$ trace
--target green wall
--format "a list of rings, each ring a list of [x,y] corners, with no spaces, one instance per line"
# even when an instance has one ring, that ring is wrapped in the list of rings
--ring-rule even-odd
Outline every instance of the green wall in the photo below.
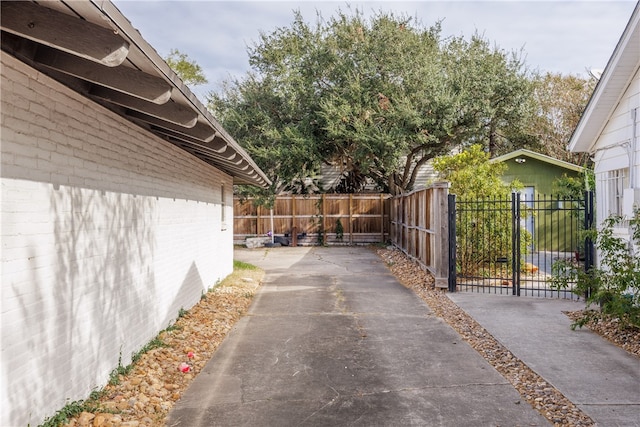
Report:
[[[525,163],[517,163],[515,158],[503,162],[508,167],[503,176],[503,180],[508,183],[512,182],[514,179],[518,179],[524,186],[530,186],[535,187],[536,194],[544,194],[549,195],[553,194],[553,188],[552,184],[556,179],[561,177],[565,174],[572,177],[580,177],[581,173],[532,158],[525,155],[517,157],[525,159]]]
[[[571,213],[560,208],[559,204],[554,202],[536,203],[534,218],[535,223],[534,230],[534,251],[550,251],[573,252],[577,244],[578,235],[577,220]],[[503,181],[509,183],[517,179],[526,187],[534,187],[536,200],[543,197],[551,199],[554,191],[553,182],[565,174],[572,177],[580,177],[582,173],[533,158],[524,154],[517,157],[526,161],[522,163],[517,163],[515,158],[504,161],[508,168],[503,175]]]

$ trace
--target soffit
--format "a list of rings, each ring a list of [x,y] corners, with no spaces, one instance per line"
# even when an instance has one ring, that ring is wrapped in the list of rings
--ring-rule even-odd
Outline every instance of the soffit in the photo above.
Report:
[[[271,182],[250,157],[228,133],[117,8],[110,1],[1,1],[2,49],[87,97],[232,176],[235,184],[248,184],[266,187]]]

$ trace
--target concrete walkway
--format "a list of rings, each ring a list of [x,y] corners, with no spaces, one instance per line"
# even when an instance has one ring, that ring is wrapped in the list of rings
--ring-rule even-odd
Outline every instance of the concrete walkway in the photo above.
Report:
[[[428,307],[410,291],[400,285],[371,250],[357,247],[325,248],[296,247],[236,251],[235,258],[260,266],[267,271],[264,285],[257,295],[248,315],[241,319],[171,413],[168,426],[316,426],[320,425],[393,426],[405,425],[438,426],[531,426],[550,425],[545,419],[519,396],[516,390],[446,324],[433,315]],[[514,353],[576,403],[581,404],[582,385],[576,387],[572,379],[584,376],[572,352],[565,348],[557,364],[549,364],[550,377],[541,372],[514,349]],[[616,414],[632,415],[639,407],[632,402],[638,390],[638,361],[629,359],[624,374],[636,379],[634,383],[619,380],[620,371],[608,372],[611,387],[625,386],[617,391],[630,399],[616,399]],[[476,310],[481,324],[488,315],[474,301],[484,300],[484,296],[455,294],[454,298]],[[603,357],[616,352],[616,348],[600,340],[581,350],[589,353],[604,351]],[[495,337],[504,342],[510,336],[524,347],[523,354],[531,353],[529,335],[513,333]],[[543,341],[534,345],[538,354],[548,354],[545,345],[556,347],[558,343]],[[556,331],[545,333],[547,326],[526,322],[528,329],[542,329],[541,337],[555,335]],[[576,396],[566,392],[553,374],[567,379],[568,391],[576,389]],[[594,335],[587,331],[571,332],[567,325],[558,334]],[[493,306],[493,313],[499,316],[510,311]],[[610,423],[605,419],[601,425],[638,425]]]
[[[545,419],[521,399],[515,389],[448,326],[433,315],[427,306],[411,292],[399,284],[371,250],[364,248],[305,248],[299,247],[236,251],[235,258],[260,266],[267,271],[264,285],[256,297],[249,313],[236,326],[170,414],[168,426],[285,426],[352,425],[363,426],[428,425],[433,426],[548,425]]]
[[[555,300],[527,297],[518,297],[472,293],[447,294],[454,302],[477,321],[516,356],[556,388],[601,426],[640,426],[640,359],[611,344],[586,328],[570,330],[571,320],[562,312],[583,309],[585,304],[566,300]]]

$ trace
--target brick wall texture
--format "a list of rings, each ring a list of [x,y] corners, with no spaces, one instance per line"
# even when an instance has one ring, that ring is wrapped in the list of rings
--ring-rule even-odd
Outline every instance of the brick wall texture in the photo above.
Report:
[[[188,309],[198,301],[202,293],[232,271],[232,226],[223,227],[222,218],[233,219],[231,177],[134,125],[2,52],[1,61],[1,232],[1,329],[0,426],[38,425],[69,401],[86,398],[92,390],[104,386],[119,361],[126,366],[135,352],[176,319],[180,308]]]

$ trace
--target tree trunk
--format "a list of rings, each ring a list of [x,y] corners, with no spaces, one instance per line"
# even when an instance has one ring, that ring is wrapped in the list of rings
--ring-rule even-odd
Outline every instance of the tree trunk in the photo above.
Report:
[[[489,144],[488,149],[489,147],[490,158],[494,158],[496,155],[498,147],[498,137],[495,123],[493,121],[490,123],[489,136]]]

